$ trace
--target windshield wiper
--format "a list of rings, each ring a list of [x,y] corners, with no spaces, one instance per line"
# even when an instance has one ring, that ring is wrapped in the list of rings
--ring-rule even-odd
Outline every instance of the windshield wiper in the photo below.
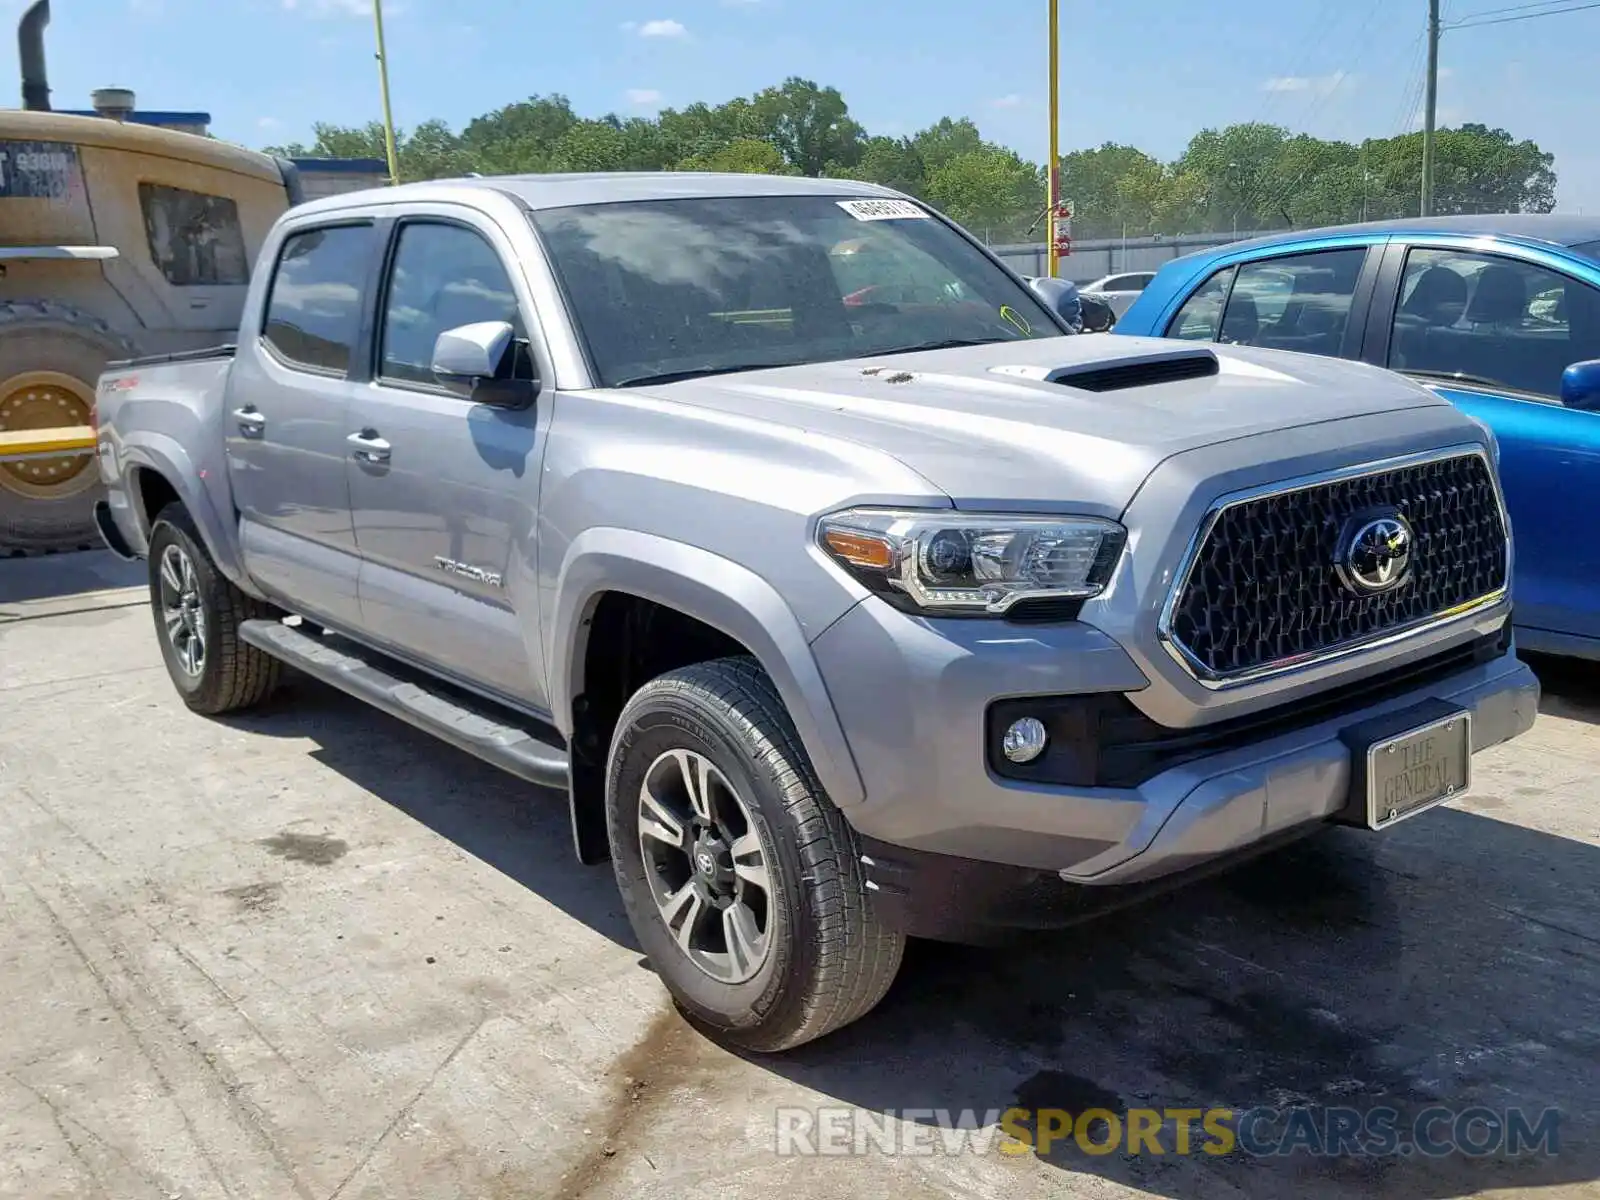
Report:
[[[1403,368],[1400,372],[1407,375],[1446,382],[1452,382],[1486,387],[1503,390],[1507,387],[1504,383],[1484,377],[1467,373],[1449,372],[1437,370]]]
[[[1003,337],[986,337],[988,338],[949,339],[881,350],[859,355],[856,357],[867,358],[957,348],[990,345],[1020,339],[1014,339]]]
[[[611,386],[619,388],[650,385],[658,385],[712,376],[749,371],[772,369],[797,365],[793,362],[775,363],[744,363],[722,366],[709,366],[630,377],[616,382]]]

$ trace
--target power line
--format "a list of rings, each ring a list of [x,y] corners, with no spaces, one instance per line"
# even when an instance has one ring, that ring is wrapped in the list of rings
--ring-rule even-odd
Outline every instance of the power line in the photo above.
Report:
[[[1559,8],[1549,8],[1544,11],[1526,12],[1516,15],[1501,16],[1486,20],[1476,19],[1465,19],[1451,23],[1446,27],[1453,30],[1482,27],[1536,18],[1570,13],[1600,8],[1600,0],[1591,0],[1591,2]]]
[[[1486,8],[1475,13],[1464,13],[1461,17],[1462,21],[1475,21],[1482,16],[1498,16],[1502,13],[1525,13],[1532,8],[1554,8],[1554,6],[1569,5],[1574,0],[1535,0],[1525,5],[1507,5],[1502,8]]]

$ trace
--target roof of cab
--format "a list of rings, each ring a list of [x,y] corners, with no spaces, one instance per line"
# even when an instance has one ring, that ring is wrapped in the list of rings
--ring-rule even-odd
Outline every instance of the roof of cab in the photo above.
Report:
[[[283,185],[281,169],[272,157],[214,138],[142,124],[120,122],[106,118],[51,112],[0,109],[0,140],[55,142],[132,152],[196,163]]]
[[[464,188],[510,195],[530,210],[633,201],[719,197],[805,195],[899,197],[899,193],[875,184],[849,180],[729,173],[668,172],[543,174],[466,177],[347,192],[307,203],[295,211],[303,214],[378,203],[449,201]]]

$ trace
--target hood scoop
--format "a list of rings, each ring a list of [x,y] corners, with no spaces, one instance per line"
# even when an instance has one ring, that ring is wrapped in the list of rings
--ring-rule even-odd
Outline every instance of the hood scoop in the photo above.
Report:
[[[1118,359],[1109,363],[1086,363],[1052,369],[1032,366],[1003,366],[991,368],[993,373],[1058,384],[1089,392],[1107,392],[1217,376],[1220,371],[1219,359],[1210,349],[1196,348],[1156,351]]]

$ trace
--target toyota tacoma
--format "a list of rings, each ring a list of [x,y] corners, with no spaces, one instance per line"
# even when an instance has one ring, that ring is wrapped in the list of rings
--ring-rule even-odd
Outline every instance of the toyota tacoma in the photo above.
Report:
[[[147,559],[155,631],[175,688],[191,710],[212,715],[260,703],[288,664],[567,799],[577,856],[611,864],[637,938],[679,1006],[730,1044],[774,1052],[817,1038],[869,1012],[891,985],[908,936],[975,942],[1076,920],[1100,897],[1141,895],[1334,824],[1378,832],[1462,793],[1475,753],[1531,727],[1539,686],[1512,644],[1511,541],[1490,432],[1420,386],[1376,367],[1236,346],[1071,336],[1047,288],[1031,288],[966,232],[919,202],[868,183],[679,173],[472,178],[345,194],[282,215],[265,242],[234,346],[113,365],[98,382],[101,535],[118,554]]]

